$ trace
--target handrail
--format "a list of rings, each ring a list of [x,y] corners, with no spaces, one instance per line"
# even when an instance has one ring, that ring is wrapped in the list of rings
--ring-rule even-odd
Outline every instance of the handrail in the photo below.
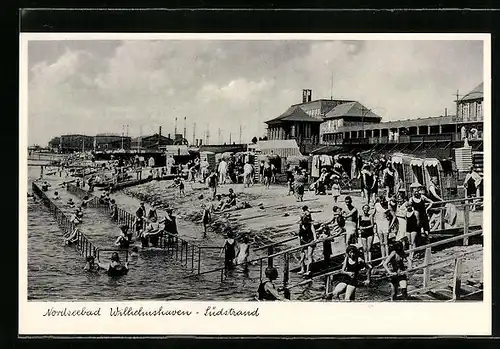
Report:
[[[482,234],[482,230],[478,230],[476,231],[446,239],[440,241],[410,249],[409,249],[404,252],[411,252],[423,250],[451,242],[461,240],[465,238],[463,237],[468,237]],[[309,283],[316,279],[327,276],[339,274],[341,273],[341,270],[336,270],[313,276],[307,280],[302,281],[296,284],[286,287],[286,289],[289,289]],[[380,257],[369,262],[372,264],[375,262],[381,262],[388,257]]]
[[[291,237],[284,240],[279,241],[266,245],[256,248],[252,249],[255,251],[262,250],[267,248],[276,246],[277,245],[283,244],[290,241],[297,239],[297,236],[293,236],[295,237]]]
[[[467,255],[476,253],[482,251],[482,249],[476,249],[476,250],[464,252],[448,257],[432,263],[423,264],[413,268],[407,269],[404,273],[412,273],[417,271],[423,269],[431,267],[442,264],[451,260],[463,259]],[[321,296],[315,297],[310,300],[315,300],[323,298],[334,293],[332,291]],[[391,277],[391,275],[386,275],[380,278],[377,278],[377,281],[381,281],[387,279]],[[415,293],[425,288],[413,290],[412,289],[411,293]]]

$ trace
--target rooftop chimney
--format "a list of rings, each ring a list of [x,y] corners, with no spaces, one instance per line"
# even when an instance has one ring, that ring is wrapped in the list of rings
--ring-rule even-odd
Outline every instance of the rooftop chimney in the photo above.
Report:
[[[303,89],[303,96],[302,103],[304,103],[311,102],[312,98],[312,90],[308,89]]]

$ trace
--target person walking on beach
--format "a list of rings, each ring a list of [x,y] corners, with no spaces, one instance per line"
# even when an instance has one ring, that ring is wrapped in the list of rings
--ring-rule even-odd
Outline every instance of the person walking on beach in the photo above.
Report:
[[[422,186],[418,183],[415,183],[410,186],[413,187],[413,194],[409,200],[414,209],[417,213],[419,233],[421,232],[420,236],[421,244],[426,244],[430,230],[429,221],[427,214],[427,210],[432,205],[432,201],[424,195],[422,195],[421,190]],[[417,239],[419,238],[417,235]]]
[[[287,196],[289,196],[291,193],[293,196],[294,192],[294,184],[293,186],[294,178],[294,172],[290,164],[287,164],[286,171],[287,178],[288,190]]]
[[[130,244],[130,240],[128,236],[128,226],[126,225],[121,225],[120,228],[120,234],[116,240],[115,243],[116,246],[118,246],[123,249],[128,249]]]
[[[244,179],[244,186],[250,187],[251,184],[253,187],[254,170],[252,165],[248,162],[246,163],[245,164],[243,169],[244,171],[243,175]]]
[[[171,208],[167,208],[166,211],[167,215],[165,217],[160,223],[164,222],[164,230],[166,233],[168,238],[168,242],[169,244],[173,244],[177,238],[178,233],[176,221],[176,217],[173,213],[173,209]]]
[[[304,193],[306,180],[304,175],[302,171],[301,171],[297,167],[296,172],[294,179],[294,190],[297,200],[297,202],[302,202],[303,200]]]
[[[273,282],[278,276],[278,272],[276,268],[272,267],[267,267],[265,270],[266,280],[260,283],[258,290],[258,297],[257,295],[259,301],[277,301],[275,300],[283,301],[287,301],[289,300],[280,295]]]
[[[383,186],[388,196],[391,196],[395,194],[394,190],[395,188],[395,172],[393,168],[391,161],[387,161],[387,163],[386,167],[383,171]]]
[[[413,205],[409,202],[406,203],[405,224],[406,238],[408,242],[409,248],[411,250],[409,254],[409,261],[410,267],[413,260],[413,256],[414,254],[413,250],[416,246],[416,240],[419,233],[418,216],[418,212],[414,210]]]
[[[264,184],[266,188],[269,188],[271,183],[272,175],[272,170],[270,165],[268,161],[266,163],[265,161],[263,172],[264,180]]]
[[[332,196],[334,200],[334,204],[337,204],[338,199],[340,195],[341,188],[340,186],[338,177],[336,177],[333,179],[332,190],[331,188],[332,194]]]
[[[361,171],[363,187],[364,187],[364,196],[367,201],[367,204],[370,205],[370,201],[372,194],[372,189],[374,185],[374,178],[369,165],[365,165],[362,171]]]
[[[226,183],[227,173],[227,162],[223,159],[221,159],[218,166],[219,178],[219,182],[220,184],[224,184]]]
[[[217,174],[213,171],[211,171],[208,177],[207,182],[208,180],[208,185],[210,189],[212,195],[212,200],[215,200],[217,192]]]
[[[250,252],[249,240],[248,236],[244,235],[246,236],[241,237],[240,241],[238,241],[237,246],[238,251],[236,259],[236,264],[238,265],[242,265],[244,269],[247,269],[248,265],[248,260]]]
[[[207,234],[207,230],[209,223],[210,225],[211,217],[211,213],[206,204],[203,203],[201,206],[202,210],[202,221],[204,232],[204,236],[205,238]]]
[[[390,276],[391,292],[391,301],[397,300],[396,299],[399,288],[401,291],[402,299],[406,300],[408,296],[407,291],[407,278],[405,262],[406,258],[406,254],[404,250],[402,242],[396,242],[393,246],[392,250],[388,257],[384,260],[383,265],[384,268]]]

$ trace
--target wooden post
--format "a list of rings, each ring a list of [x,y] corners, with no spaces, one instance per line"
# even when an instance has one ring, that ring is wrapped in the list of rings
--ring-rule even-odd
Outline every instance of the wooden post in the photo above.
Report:
[[[460,298],[461,284],[462,264],[462,260],[461,258],[457,258],[456,260],[455,258],[455,267],[453,279],[453,294],[452,299],[455,300],[459,300]]]
[[[221,282],[223,282],[224,276],[224,272],[225,268],[222,268],[221,271]]]
[[[423,278],[423,288],[425,288],[429,286],[430,278],[430,268],[428,265],[430,264],[431,258],[431,248],[429,247],[428,246],[425,250],[424,263],[425,269],[424,267]]]
[[[198,274],[200,274],[201,268],[201,249],[202,248],[198,247]]]
[[[287,286],[288,285],[289,277],[289,253],[285,253],[284,258],[284,264],[283,279],[284,297],[289,300],[290,300],[290,291]]]
[[[263,259],[260,259],[260,281],[262,281],[263,264]]]
[[[191,258],[192,260],[191,265],[191,269],[194,270],[194,259],[195,247],[193,244],[192,249]]]
[[[188,264],[188,254],[189,246],[187,242],[184,244],[186,245],[185,248],[185,263],[187,267]]]
[[[466,234],[469,232],[470,216],[470,206],[469,202],[466,201],[464,207],[464,234]],[[468,237],[464,237],[463,241],[463,245],[466,246],[468,245],[469,239]]]
[[[332,291],[331,289],[332,285],[331,280],[332,276],[330,275],[328,275],[326,280],[325,291],[325,299]]]
[[[268,256],[273,254],[274,253],[274,249],[273,246],[269,246],[268,249]],[[273,267],[273,258],[268,258],[268,267]]]

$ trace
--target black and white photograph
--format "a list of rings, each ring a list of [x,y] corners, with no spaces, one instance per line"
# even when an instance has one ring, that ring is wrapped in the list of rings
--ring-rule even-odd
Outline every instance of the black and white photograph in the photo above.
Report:
[[[25,138],[25,190],[19,194],[26,199],[26,229],[20,241],[26,251],[26,303],[57,302],[206,301],[219,306],[225,302],[247,302],[251,309],[270,303],[304,303],[343,304],[346,311],[355,303],[394,303],[417,306],[430,303],[479,304],[489,299],[490,237],[488,204],[490,115],[489,77],[485,73],[485,49],[490,44],[481,37],[411,37],[357,36],[353,39],[260,36],[220,37],[200,34],[196,37],[140,38],[80,37],[27,39],[22,55],[26,57],[24,94]]]

